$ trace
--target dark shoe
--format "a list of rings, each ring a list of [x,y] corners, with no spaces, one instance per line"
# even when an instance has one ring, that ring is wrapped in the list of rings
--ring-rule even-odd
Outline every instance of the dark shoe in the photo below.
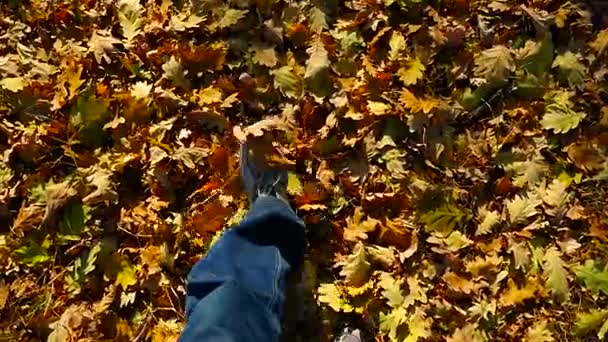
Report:
[[[245,190],[251,203],[258,197],[262,195],[270,196],[274,196],[286,201],[286,192],[288,176],[287,171],[269,167],[264,162],[263,156],[256,155],[248,142],[241,144],[240,161],[240,173]]]

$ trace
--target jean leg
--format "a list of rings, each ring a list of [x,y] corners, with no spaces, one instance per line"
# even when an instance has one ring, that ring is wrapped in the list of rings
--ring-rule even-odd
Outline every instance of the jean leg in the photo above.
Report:
[[[254,203],[248,215],[241,224],[228,230],[210,250],[206,256],[195,265],[190,274],[187,284],[186,312],[188,323],[180,338],[181,341],[278,341],[281,331],[280,321],[285,299],[286,279],[289,271],[299,266],[302,261],[305,247],[304,224],[286,202],[272,196],[260,196]]]

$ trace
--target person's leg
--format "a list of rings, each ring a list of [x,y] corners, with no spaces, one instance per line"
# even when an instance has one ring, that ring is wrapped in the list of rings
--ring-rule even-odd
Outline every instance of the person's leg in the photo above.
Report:
[[[186,313],[188,318],[188,323],[180,338],[182,342],[199,341],[278,341],[281,331],[281,319],[287,275],[289,271],[297,267],[302,261],[305,247],[304,224],[297,216],[286,201],[274,196],[260,195],[254,202],[248,215],[240,225],[227,231],[211,249],[207,255],[195,265],[190,274],[187,286]]]

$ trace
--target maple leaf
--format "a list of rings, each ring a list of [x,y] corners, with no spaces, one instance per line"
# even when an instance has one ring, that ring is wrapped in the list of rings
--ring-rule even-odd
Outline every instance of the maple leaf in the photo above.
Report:
[[[187,89],[191,88],[190,87],[190,81],[185,78],[185,73],[182,67],[180,60],[176,59],[175,56],[171,56],[169,60],[162,65],[162,70],[164,71],[163,78],[167,79],[173,82],[177,86]]]
[[[557,299],[561,301],[568,301],[570,296],[568,289],[568,273],[566,269],[560,253],[555,247],[550,247],[544,253],[543,275],[546,284]]]
[[[407,86],[414,85],[421,79],[423,78],[426,67],[422,63],[418,57],[412,59],[407,62],[405,67],[400,68],[397,72],[401,81]]]
[[[498,81],[504,81],[515,70],[516,66],[513,58],[513,54],[512,50],[503,45],[498,45],[494,47],[483,51],[475,60],[475,67],[474,72],[476,76],[485,78],[490,83]]]
[[[344,276],[347,284],[355,287],[359,287],[366,283],[369,277],[371,266],[367,259],[367,255],[365,247],[360,240],[355,246],[352,253],[344,263],[344,265],[340,275]]]
[[[595,50],[598,54],[598,56],[603,54],[604,50],[608,47],[608,28],[606,28],[601,31],[598,34],[595,40],[590,44],[591,48]]]
[[[122,33],[125,38],[125,43],[130,44],[135,37],[142,33],[141,29],[145,20],[143,20],[144,9],[138,0],[120,0],[117,5],[118,9],[118,18],[122,29]]]
[[[150,94],[152,90],[153,85],[149,84],[144,81],[139,81],[141,82],[136,82],[131,89],[131,97],[132,95],[134,99],[141,100],[148,104],[151,102]]]
[[[93,54],[97,63],[99,63],[103,60],[107,63],[111,63],[111,59],[108,53],[114,51],[114,45],[121,43],[118,39],[114,38],[109,31],[105,30],[94,30],[88,42],[88,52]]]
[[[579,86],[583,84],[585,80],[586,69],[585,69],[584,65],[579,62],[580,54],[575,54],[570,51],[568,51],[563,54],[557,56],[554,60],[552,64],[552,68],[558,68],[559,76],[562,81],[567,81],[570,87],[574,87]]]
[[[570,100],[571,94],[567,92],[557,92],[547,95],[549,104],[545,106],[545,112],[541,121],[541,124],[544,129],[552,130],[556,133],[565,133],[577,127],[582,121],[586,117],[586,113],[582,112],[577,112],[573,110],[573,104]]]
[[[367,239],[367,233],[375,231],[380,221],[372,218],[363,219],[364,215],[363,210],[359,207],[357,207],[354,212],[353,216],[346,219],[347,226],[344,230],[344,239],[348,241],[352,241],[354,242]]]
[[[574,267],[574,271],[578,279],[584,283],[585,287],[592,291],[593,295],[597,295],[601,292],[608,296],[608,269],[604,268],[603,270],[599,265],[596,264],[594,260],[587,259],[584,264],[580,264]]]
[[[526,330],[526,334],[524,337],[523,342],[551,342],[555,341],[551,332],[548,328],[545,320],[536,321]]]
[[[535,208],[542,203],[541,199],[534,194],[526,194],[522,195],[516,195],[512,200],[507,200],[505,204],[509,215],[509,219],[512,224],[517,224],[526,222],[528,218],[529,218],[539,213]]]

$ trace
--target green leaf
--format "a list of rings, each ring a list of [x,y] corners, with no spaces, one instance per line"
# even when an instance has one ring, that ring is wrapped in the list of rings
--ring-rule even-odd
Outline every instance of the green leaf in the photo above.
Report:
[[[568,273],[559,251],[554,247],[550,247],[544,253],[543,275],[546,284],[549,288],[554,296],[560,301],[567,301],[570,297],[568,281]]]
[[[293,98],[298,98],[302,95],[303,89],[303,80],[296,74],[292,70],[289,66],[284,66],[280,68],[270,72],[274,77],[274,87],[280,90],[285,96]]]
[[[449,201],[442,205],[421,215],[419,221],[425,225],[425,230],[428,232],[437,232],[447,237],[453,230],[465,225],[469,218],[468,214],[462,210],[456,205]]]
[[[72,203],[67,206],[64,210],[63,219],[60,223],[60,230],[61,234],[70,235],[74,235],[79,236],[84,230],[85,224],[89,218],[89,212],[90,208],[80,203]]]
[[[583,282],[586,288],[592,291],[594,295],[598,295],[601,291],[604,295],[608,295],[608,269],[599,267],[594,260],[589,259],[582,265],[575,266],[574,271],[576,275],[578,280]]]
[[[87,275],[93,272],[96,268],[95,263],[97,259],[97,256],[101,250],[101,244],[97,244],[88,251],[84,252],[75,262],[73,268],[73,274],[66,277],[66,281],[68,284],[68,290],[74,294],[80,293],[84,282]]]
[[[80,142],[88,146],[94,147],[101,145],[105,137],[103,126],[110,118],[110,114],[108,110],[109,104],[105,99],[92,96],[80,96],[74,106],[72,107],[70,115],[70,122],[72,126],[79,130]]]
[[[51,241],[48,235],[43,242],[39,245],[34,241],[30,241],[29,245],[20,247],[19,249],[15,250],[15,254],[19,256],[20,260],[25,264],[30,267],[32,267],[38,264],[44,263],[50,260],[50,257],[48,253],[48,249],[50,246]]]
[[[128,260],[124,259],[121,262],[121,269],[118,273],[116,279],[116,284],[120,285],[124,291],[130,286],[137,284],[137,277],[135,268],[130,264]]]
[[[365,247],[360,240],[355,246],[351,255],[347,259],[340,274],[345,277],[345,281],[349,286],[359,287],[365,284],[369,278],[371,267],[370,263],[367,260],[367,255]]]
[[[581,85],[584,83],[586,75],[586,70],[584,65],[579,62],[580,55],[572,53],[571,51],[568,51],[563,54],[556,57],[552,64],[552,68],[557,68],[558,70],[559,79],[562,81],[567,81],[570,87],[576,87]]]
[[[608,320],[608,309],[593,309],[588,312],[584,313],[579,313],[574,324],[575,326],[575,334],[580,337],[586,336],[593,332],[597,331],[599,329],[604,325],[606,320]]]
[[[558,92],[556,93],[550,94],[547,105],[545,107],[545,112],[541,122],[542,127],[547,130],[552,130],[556,133],[565,133],[577,127],[587,115],[582,112],[577,112],[573,110],[573,104],[570,100],[570,94],[566,92]]]

